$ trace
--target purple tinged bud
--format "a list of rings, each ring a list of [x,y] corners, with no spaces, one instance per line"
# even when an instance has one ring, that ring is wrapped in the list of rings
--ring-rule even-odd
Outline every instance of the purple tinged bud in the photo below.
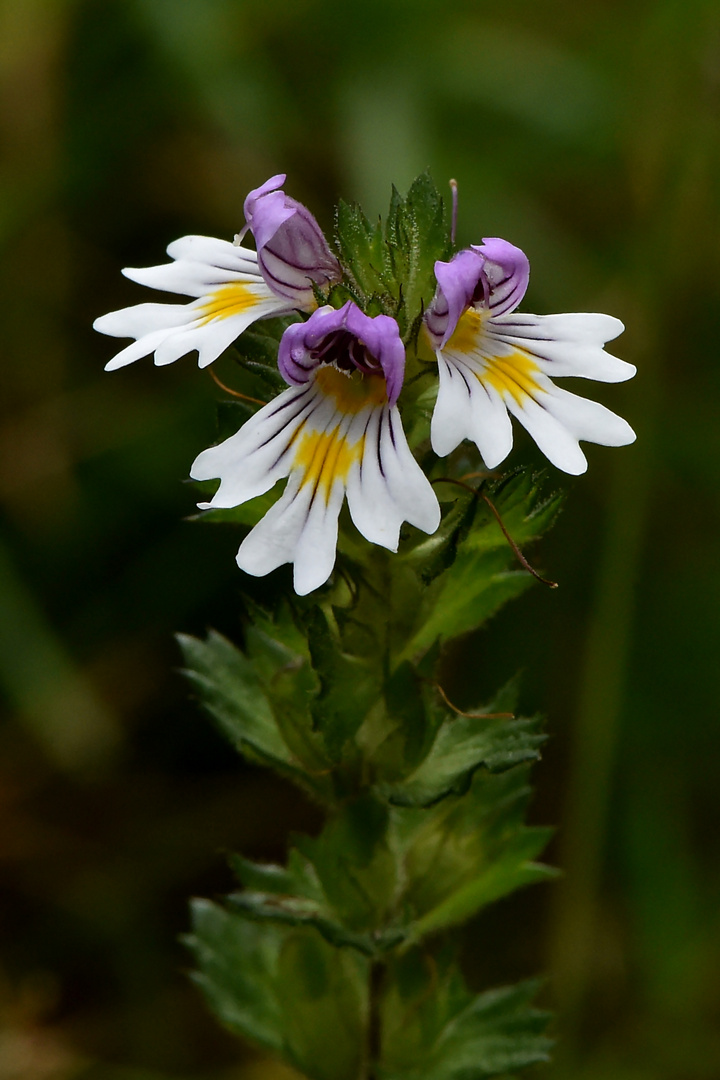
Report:
[[[356,370],[366,374],[382,375],[386,379],[388,401],[391,406],[396,402],[403,384],[405,361],[405,351],[396,321],[387,315],[368,317],[351,300],[337,310],[326,306],[315,311],[305,323],[296,323],[286,329],[279,346],[278,365],[283,378],[291,385],[301,385],[308,382],[316,368],[324,364],[331,364],[349,374]]]
[[[255,238],[259,267],[267,284],[277,295],[290,299],[298,308],[311,308],[315,302],[311,282],[323,288],[341,279],[342,273],[339,263],[332,253],[314,216],[300,203],[286,195],[281,189],[286,174],[278,174],[248,194],[244,206],[246,220]]]

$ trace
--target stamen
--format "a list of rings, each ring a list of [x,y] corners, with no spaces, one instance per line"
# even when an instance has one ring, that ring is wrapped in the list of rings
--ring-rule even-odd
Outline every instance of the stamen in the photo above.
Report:
[[[328,334],[310,353],[312,359],[321,363],[333,366],[342,371],[349,373],[358,370],[365,374],[375,374],[381,371],[380,364],[359,338],[345,330],[337,330]]]
[[[490,304],[491,287],[484,269],[482,269],[479,277],[478,282],[473,294],[473,304],[482,304],[485,308],[489,308]]]
[[[451,238],[451,242],[455,244],[456,235],[458,212],[458,182],[454,179],[449,179],[452,196]]]

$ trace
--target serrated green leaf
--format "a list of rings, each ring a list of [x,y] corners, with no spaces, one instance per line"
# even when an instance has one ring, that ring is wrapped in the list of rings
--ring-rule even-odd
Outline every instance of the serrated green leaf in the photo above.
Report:
[[[262,864],[253,862],[239,855],[232,855],[229,859],[229,864],[241,882],[248,890],[275,895],[290,894],[296,886],[291,870],[274,864]]]
[[[251,329],[245,331],[233,347],[243,363],[248,362],[277,373],[277,351],[279,342],[288,326],[299,321],[297,316],[280,316],[261,320],[254,323]]]
[[[458,554],[458,545],[467,535],[476,516],[478,501],[474,495],[463,494],[445,509],[439,528],[431,536],[421,539],[415,546],[404,552],[402,557],[419,575],[425,585],[430,585],[438,575],[452,566]]]
[[[358,206],[340,202],[336,214],[336,243],[349,290],[366,313],[370,315],[385,313],[396,318],[402,335],[408,340],[417,333],[418,321],[424,309],[430,302],[435,291],[434,264],[437,259],[449,257],[450,249],[449,224],[444,202],[426,172],[416,179],[404,199],[393,186],[391,202],[384,228],[378,223],[370,223]]]
[[[277,344],[272,352],[268,343],[267,350],[267,361],[253,360],[240,354],[238,358],[240,364],[251,374],[257,376],[268,389],[272,396],[287,389],[287,384],[277,368]]]
[[[505,529],[517,545],[521,546],[542,536],[554,522],[561,508],[564,496],[560,491],[543,498],[541,491],[545,473],[534,473],[529,470],[521,468],[510,472],[498,481],[483,485],[481,491],[490,499],[501,516]],[[486,550],[492,547],[508,546],[508,541],[491,512],[487,520],[487,528],[471,535],[469,541],[471,547]]]
[[[354,656],[343,651],[341,644],[331,632],[326,615],[319,607],[313,607],[308,614],[306,622],[309,647],[313,665],[320,682],[320,690],[311,705],[312,714],[330,756],[336,761],[340,756],[343,746],[355,734],[370,710],[375,706],[382,692],[382,681],[376,658]]]
[[[462,794],[467,788],[476,769],[482,766],[492,772],[499,772],[518,764],[534,760],[539,756],[538,749],[545,737],[539,732],[539,718],[488,718],[448,715],[437,731],[435,739],[427,755],[414,770],[397,783],[383,785],[380,790],[393,804],[408,806],[428,806],[451,793]],[[486,710],[489,714],[501,710],[494,701]]]
[[[493,513],[479,495],[462,496],[445,516],[436,536],[423,540],[403,556],[409,566],[428,581],[414,631],[408,638],[394,661],[417,660],[436,642],[446,642],[479,626],[508,600],[519,595],[532,585],[535,580],[527,570],[514,569],[519,565],[514,552]],[[543,500],[540,496],[541,477],[519,469],[481,489],[492,500],[507,532],[517,545],[525,544],[541,535],[554,520],[560,505],[560,495]]]
[[[284,604],[272,618],[250,605],[255,620],[246,633],[247,649],[273,708],[278,726],[289,749],[304,765],[315,794],[322,794],[324,801],[334,801],[334,784],[331,759],[327,755],[322,734],[316,730],[311,706],[320,692],[320,681],[312,666],[308,642],[288,606]]]
[[[356,295],[364,301],[377,294],[387,293],[387,254],[380,223],[371,224],[357,204],[349,204],[341,200],[337,206],[335,222],[337,248],[340,260]]]
[[[371,957],[464,921],[492,902],[519,887],[547,878],[555,872],[533,861],[549,838],[550,830],[525,827],[523,820],[528,791],[524,784],[526,769],[516,767],[501,775],[478,774],[462,797],[450,795],[428,807],[389,808],[368,794],[346,803],[317,838],[297,837],[286,870],[235,860],[234,865],[248,891],[231,896],[230,903],[250,919],[316,928],[331,945],[351,947]]]
[[[525,834],[514,839],[484,872],[471,881],[467,881],[413,924],[410,939],[417,941],[444,928],[462,924],[486,906],[520,888],[556,877],[557,873],[553,868],[533,861],[534,856],[544,849],[553,833],[553,829],[528,829]]]
[[[184,939],[194,954],[199,970],[193,977],[202,990],[213,1012],[227,1028],[261,1046],[280,1053],[284,1042],[284,1016],[276,991],[278,959],[282,938],[281,932],[272,926],[258,927],[228,912],[223,908],[206,900],[194,900],[191,905],[193,933]]]
[[[230,350],[241,370],[241,386],[235,386],[233,381],[233,388],[253,399],[259,399],[260,403],[252,402],[258,409],[263,402],[269,400],[288,386],[279,371],[277,363],[279,343],[285,330],[293,323],[298,321],[297,317],[287,316],[257,321],[251,329],[245,331]]]
[[[198,693],[203,705],[213,716],[227,736],[243,751],[248,749],[283,766],[294,767],[294,762],[278,729],[272,709],[249,659],[220,634],[211,630],[206,642],[184,635],[177,635],[187,667],[185,674]]]
[[[289,604],[284,602],[271,612],[248,599],[246,604],[251,621],[246,632],[249,653],[253,658],[263,681],[274,680],[280,672],[289,668],[300,669],[310,658],[306,634],[299,624]]]
[[[366,794],[347,803],[340,814],[331,820],[319,838],[297,838],[296,845],[305,857],[311,861],[331,910],[348,927],[359,930],[372,930],[384,924],[395,889],[396,862],[387,845],[388,811],[386,806],[373,795]]]
[[[429,369],[425,366],[420,368],[414,379],[405,380],[401,409],[404,429],[409,446],[413,452],[418,452],[421,447],[429,443],[432,419],[438,392],[438,381],[436,368]],[[408,353],[408,369],[412,363],[412,353]],[[420,460],[421,466],[427,475],[429,471]]]
[[[448,258],[451,250],[449,223],[444,202],[427,171],[414,181],[404,199],[393,189],[385,232],[394,277],[399,286],[398,296],[402,297],[402,311],[398,312],[402,333],[406,335],[415,321],[432,299],[435,289],[434,265],[436,260]]]
[[[330,289],[327,298],[327,303],[337,310],[344,306],[349,301],[356,303],[362,302],[362,298],[357,290],[344,284],[335,284]]]
[[[428,598],[426,617],[395,662],[417,659],[437,641],[446,642],[477,628],[509,600],[519,596],[535,582],[527,571],[507,571],[505,553],[490,552],[481,554],[463,551],[454,562],[452,576],[441,578],[435,596]]]
[[[382,1001],[383,1042],[380,1074],[384,1080],[481,1080],[548,1059],[551,1042],[543,1034],[549,1018],[548,1014],[532,1007],[530,1002],[537,992],[537,983],[532,981],[489,991],[473,997],[466,988],[456,966],[442,955],[436,958],[413,952],[393,962],[389,970]]]
[[[193,933],[185,939],[195,956],[199,971],[194,977],[220,1021],[232,1031],[281,1056],[313,1080],[343,1080],[358,1075],[364,1047],[364,1023],[366,1012],[367,962],[355,951],[333,949],[313,929],[286,929],[269,923],[256,923],[204,900],[193,902]]]
[[[369,794],[345,803],[317,838],[297,837],[286,868],[259,865],[237,857],[231,862],[248,891],[232,895],[228,902],[251,918],[314,927],[332,944],[354,947],[367,955],[374,955],[402,941],[404,934],[402,927],[394,925],[389,915],[396,886],[396,861],[387,844],[388,809],[385,804]]]
[[[412,665],[406,663],[401,665],[390,674],[385,683],[385,733],[381,742],[377,740],[373,760],[378,779],[405,775],[422,761],[432,744],[439,721],[433,710],[427,707],[426,686]]]
[[[290,896],[275,900],[267,894],[245,892],[229,895],[228,902],[233,909],[243,913],[247,918],[259,921],[267,921],[294,927],[310,927],[318,931],[328,943],[338,948],[349,947],[368,957],[375,957],[403,942],[405,936],[402,929],[392,928],[371,932],[354,931],[326,915],[323,906],[312,901]]]
[[[313,930],[293,930],[285,939],[279,956],[278,973],[278,994],[285,1022],[286,1055],[293,1065],[312,1080],[352,1080],[360,1077],[366,1046],[365,1020],[367,1015],[368,962],[354,950],[334,948]]]
[[[451,795],[425,809],[396,807],[391,813],[390,846],[402,862],[404,883],[403,902],[408,922],[408,939],[415,940],[445,927],[461,923],[493,901],[517,888],[552,875],[553,871],[532,861],[547,842],[551,830],[526,827],[522,822],[529,792],[525,784],[527,766],[517,766],[501,774],[476,773],[467,792],[461,796]]]
[[[312,733],[312,724],[308,707],[308,687],[314,686],[314,678],[305,660],[277,642],[262,641],[257,634],[249,636],[254,650],[250,656],[244,654],[218,633],[211,631],[205,642],[183,635],[177,635],[187,666],[185,674],[197,692],[202,705],[213,717],[226,735],[244,755],[267,764],[324,800],[331,798],[332,783],[327,770],[328,763]],[[266,660],[263,679],[262,648],[274,650],[274,664]]]

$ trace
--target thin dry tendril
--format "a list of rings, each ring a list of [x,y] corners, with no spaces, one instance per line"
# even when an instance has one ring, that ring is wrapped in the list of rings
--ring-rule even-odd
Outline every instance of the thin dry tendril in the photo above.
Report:
[[[227,386],[222,382],[211,368],[208,368],[208,372],[215,383],[225,392],[237,398],[263,406],[268,403],[267,402],[244,394]]]
[[[467,712],[460,709],[451,702],[440,684],[434,680],[428,679],[422,680],[429,683],[435,688],[449,708],[459,715],[472,719],[514,719],[514,714],[510,712],[486,713],[488,712]]]
[[[486,503],[493,514],[503,534],[521,565],[536,579],[548,587],[554,589],[558,587],[558,583],[543,577],[531,566],[507,530],[497,509],[488,496],[484,493],[461,480],[448,477],[441,477],[432,481],[432,483],[451,483],[462,487],[475,496],[481,498]],[[468,474],[472,476],[483,474]]]

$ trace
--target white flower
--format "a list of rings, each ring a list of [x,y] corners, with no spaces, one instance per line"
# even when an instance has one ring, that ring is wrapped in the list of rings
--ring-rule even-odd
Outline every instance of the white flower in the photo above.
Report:
[[[245,217],[256,238],[257,252],[227,241],[201,236],[188,236],[171,243],[166,250],[174,262],[153,267],[122,271],[130,280],[158,289],[197,298],[190,304],[143,303],[106,314],[95,321],[95,329],[111,336],[137,339],[109,361],[105,370],[114,370],[154,352],[156,366],[168,364],[196,349],[200,368],[210,365],[253,321],[299,310],[311,310],[316,306],[311,284],[324,287],[341,276],[340,267],[330,250],[316,221],[306,208],[280,191],[285,175],[277,175],[246,196]]]
[[[280,344],[278,363],[281,372],[291,386],[252,417],[234,436],[198,455],[190,474],[199,481],[220,477],[220,487],[206,507],[235,507],[269,490],[280,478],[289,477],[284,493],[243,541],[236,558],[240,568],[255,576],[263,576],[285,563],[293,562],[295,591],[302,596],[324,584],[335,564],[339,513],[345,496],[354,525],[369,541],[397,551],[400,527],[405,520],[431,534],[439,526],[440,510],[435,494],[408,447],[396,403],[403,379],[404,350],[395,321],[384,314],[370,319],[350,301],[340,310],[325,307],[317,310],[308,321],[288,327]]]
[[[451,452],[465,437],[475,442],[488,469],[498,466],[513,448],[511,413],[527,430],[548,459],[561,470],[577,475],[588,468],[579,439],[615,447],[633,442],[636,436],[626,421],[598,403],[556,387],[550,377],[576,376],[606,382],[621,382],[634,376],[636,367],[606,353],[602,346],[625,329],[619,320],[607,315],[582,313],[540,316],[515,312],[527,288],[530,267],[524,252],[503,240],[489,237],[480,245],[460,252],[449,262],[436,262],[437,293],[426,315],[426,329],[437,356],[439,368],[439,391],[430,429],[433,448],[441,457]]]

